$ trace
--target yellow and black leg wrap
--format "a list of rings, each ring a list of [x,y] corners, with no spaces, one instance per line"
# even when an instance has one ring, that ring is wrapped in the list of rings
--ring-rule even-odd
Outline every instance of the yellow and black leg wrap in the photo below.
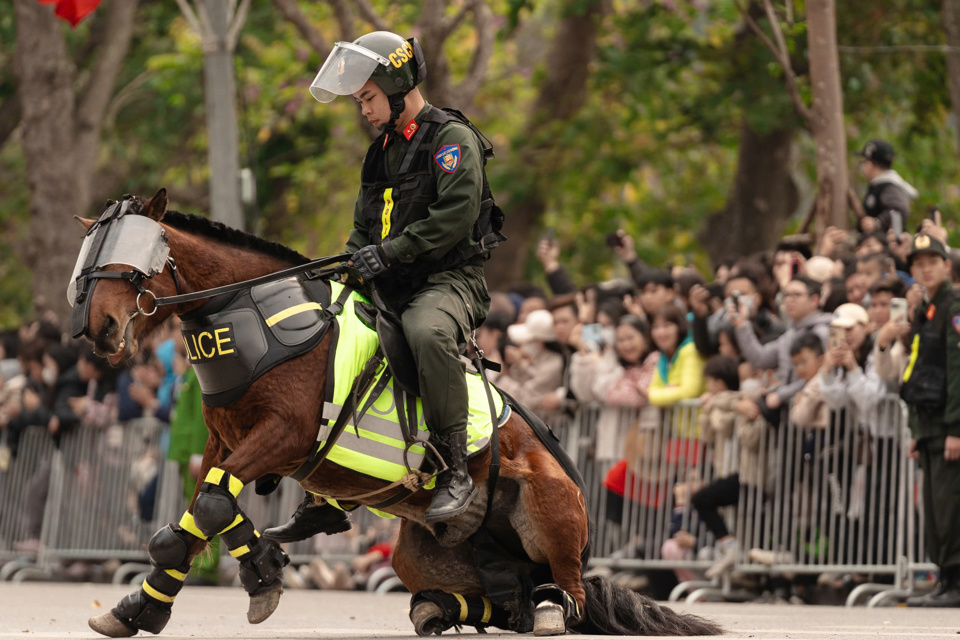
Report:
[[[474,626],[478,631],[491,625],[503,629],[508,629],[508,615],[506,611],[494,605],[488,597],[467,596],[435,590],[422,590],[411,596],[411,612],[419,602],[429,601],[438,605],[444,612],[441,632],[453,627]]]
[[[236,500],[244,484],[229,473],[214,467],[209,472],[194,504],[194,517],[196,525],[203,535],[210,537],[219,534],[229,550],[230,554],[240,561],[240,580],[249,595],[254,595],[262,588],[271,586],[281,579],[283,567],[289,563],[289,558],[275,542],[261,539],[260,534],[239,507]]]
[[[549,583],[540,585],[534,588],[532,592],[531,597],[535,606],[544,601],[548,601],[560,605],[563,609],[564,618],[565,624],[568,628],[580,622],[582,616],[579,605],[573,596],[555,584]]]
[[[148,551],[153,568],[142,584],[140,589],[122,599],[112,613],[129,628],[141,630],[156,634],[164,628],[170,618],[173,601],[183,586],[186,576],[190,569],[189,552],[189,541],[186,530],[179,525],[170,524],[156,533],[150,541]]]

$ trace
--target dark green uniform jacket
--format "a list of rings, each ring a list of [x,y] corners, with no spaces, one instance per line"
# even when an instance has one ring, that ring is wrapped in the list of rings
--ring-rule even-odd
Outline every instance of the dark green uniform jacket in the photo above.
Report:
[[[948,435],[960,437],[960,300],[948,278],[929,302],[918,306],[911,328],[911,357],[905,372],[901,395],[910,407],[910,422],[912,435],[918,442],[930,440],[926,445],[942,450],[944,437]]]
[[[345,249],[352,253],[367,245],[388,242],[397,262],[376,283],[387,301],[402,309],[411,296],[429,282],[454,280],[456,288],[470,290],[475,286],[464,286],[463,279],[474,280],[482,275],[483,254],[470,251],[477,242],[477,224],[482,205],[489,196],[484,173],[484,151],[476,134],[468,127],[427,104],[401,133],[383,134],[371,144],[364,162],[361,189],[355,208],[354,225]],[[440,125],[429,120],[438,118],[448,120]]]

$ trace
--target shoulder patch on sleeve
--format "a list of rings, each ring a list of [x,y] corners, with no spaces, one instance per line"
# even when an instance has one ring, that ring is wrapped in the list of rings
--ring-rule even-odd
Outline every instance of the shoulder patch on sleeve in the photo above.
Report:
[[[436,162],[441,169],[448,173],[452,173],[456,170],[460,163],[461,155],[459,144],[448,144],[442,146],[436,153],[434,157]]]
[[[952,316],[951,323],[954,330],[957,334],[960,334],[960,313],[957,313]]]

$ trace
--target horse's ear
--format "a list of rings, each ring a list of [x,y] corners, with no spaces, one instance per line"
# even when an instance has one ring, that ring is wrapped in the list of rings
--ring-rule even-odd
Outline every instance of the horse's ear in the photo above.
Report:
[[[81,218],[77,216],[73,216],[75,220],[76,220],[82,225],[85,230],[89,230],[89,229],[97,220],[85,218]]]
[[[167,209],[167,196],[165,188],[161,188],[149,201],[145,203],[142,212],[146,216],[158,222],[162,219]]]

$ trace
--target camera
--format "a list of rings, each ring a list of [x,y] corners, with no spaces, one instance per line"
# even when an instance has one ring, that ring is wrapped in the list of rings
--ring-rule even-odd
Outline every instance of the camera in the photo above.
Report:
[[[742,305],[746,310],[748,315],[752,315],[754,311],[753,304],[753,300],[743,294],[738,290],[733,290],[725,301],[725,307],[729,315],[738,314]]]

